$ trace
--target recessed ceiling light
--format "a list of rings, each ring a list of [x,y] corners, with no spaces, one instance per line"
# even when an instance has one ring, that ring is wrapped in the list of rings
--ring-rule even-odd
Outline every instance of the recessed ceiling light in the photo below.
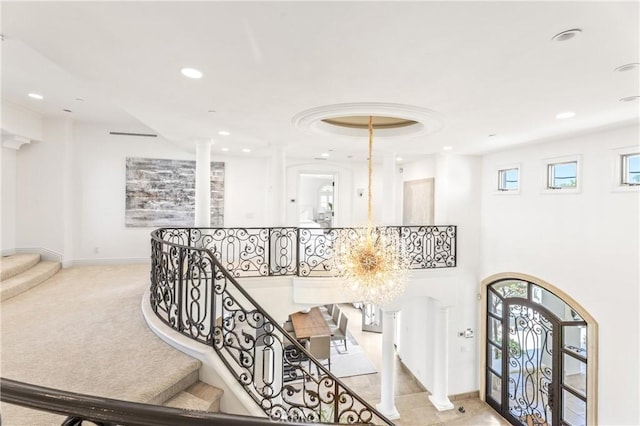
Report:
[[[632,70],[637,69],[640,64],[638,63],[630,63],[618,67],[614,69],[614,71],[619,72],[623,72]]]
[[[402,157],[396,157],[396,161],[400,162],[404,160],[403,159]]]
[[[558,42],[570,40],[581,33],[581,29],[570,29],[557,34],[551,38],[554,41],[558,41]]]
[[[29,93],[28,95],[29,97],[34,99],[41,100],[43,99],[43,96],[39,94],[35,93]]]
[[[495,134],[489,134],[488,137],[494,137],[497,135]]]
[[[85,100],[82,98],[75,98],[76,101],[82,102]]]
[[[620,99],[621,102],[630,102],[635,101],[639,99],[640,99],[640,96],[636,95],[637,96],[633,96],[625,97]]]
[[[242,152],[246,153],[250,153],[251,151],[252,150],[248,148],[244,148],[243,147]]]
[[[443,146],[442,149],[446,151],[450,151],[454,149],[453,148],[452,146]]]
[[[225,147],[221,148],[221,151],[226,152],[230,151],[229,150],[229,148]]]
[[[571,111],[567,111],[567,112],[558,113],[556,116],[557,119],[566,119],[574,117],[576,114],[576,113]]]
[[[181,73],[185,76],[189,78],[195,79],[199,79],[202,78],[203,74],[202,72],[196,69],[190,68],[181,68]]]
[[[206,112],[210,113],[216,113],[216,110],[211,109]]]
[[[320,154],[322,155],[320,156],[325,157],[329,157],[330,154],[326,152]]]
[[[63,109],[63,111],[68,113],[72,113],[72,110],[68,109]]]
[[[221,135],[226,136],[230,135],[230,132],[226,131],[219,131],[218,134]]]

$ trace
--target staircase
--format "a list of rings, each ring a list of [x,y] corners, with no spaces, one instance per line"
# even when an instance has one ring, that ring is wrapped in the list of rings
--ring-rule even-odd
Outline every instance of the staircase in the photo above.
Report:
[[[40,256],[20,254],[1,258],[1,291],[3,300],[14,298],[2,302],[2,328],[3,340],[12,344],[2,346],[2,361],[3,375],[26,382],[88,394],[99,394],[105,397],[192,410],[218,412],[223,391],[198,380],[201,362],[177,351],[164,343],[149,329],[140,313],[140,298],[148,280],[148,265],[108,266],[86,266],[62,270],[56,274],[60,267],[58,263],[40,261]],[[31,410],[16,405],[2,404],[2,425],[23,426],[61,424],[64,419],[61,415]],[[45,343],[34,345],[32,334],[40,335]],[[39,308],[39,315],[31,315],[35,306]],[[36,286],[50,277],[46,285]],[[92,290],[83,292],[89,285]],[[100,391],[96,392],[98,382]]]
[[[0,301],[5,301],[38,285],[54,275],[59,270],[61,266],[60,262],[52,261],[41,261],[39,254],[17,254],[0,258]]]

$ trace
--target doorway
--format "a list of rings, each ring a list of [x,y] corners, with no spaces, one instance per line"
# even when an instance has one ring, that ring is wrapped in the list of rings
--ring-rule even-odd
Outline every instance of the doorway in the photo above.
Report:
[[[362,331],[373,332],[378,333],[382,333],[382,310],[379,306],[369,303],[363,303],[361,310],[362,310]]]
[[[563,293],[544,282],[513,276],[486,281],[484,313],[485,324],[483,344],[484,374],[484,400],[513,425],[570,425],[574,426],[591,424],[595,415],[595,398],[596,324],[592,317]]]
[[[336,182],[335,175],[331,174],[311,173],[299,173],[298,196],[298,207],[299,227],[304,228],[331,228],[335,226],[336,196]]]

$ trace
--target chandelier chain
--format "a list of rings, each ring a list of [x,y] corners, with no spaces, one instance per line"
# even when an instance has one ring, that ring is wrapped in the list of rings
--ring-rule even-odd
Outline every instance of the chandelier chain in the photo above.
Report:
[[[372,227],[372,157],[373,135],[373,117],[369,115],[368,131],[369,129],[368,155],[368,200],[367,223],[367,227],[368,233],[369,235]]]

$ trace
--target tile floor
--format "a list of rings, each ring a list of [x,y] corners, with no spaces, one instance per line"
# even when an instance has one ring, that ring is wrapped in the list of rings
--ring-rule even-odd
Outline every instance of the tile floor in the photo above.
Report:
[[[393,422],[399,426],[438,425],[457,425],[480,426],[510,425],[503,418],[488,405],[476,397],[452,400],[455,408],[451,410],[440,412],[428,401],[428,394],[406,369],[398,358],[396,358],[395,393],[396,397],[395,403],[401,417]],[[350,305],[341,305],[341,309],[349,316],[349,324],[348,328],[379,372],[381,368],[381,334],[361,331],[361,314],[359,310]],[[380,403],[380,373],[345,378],[341,380],[373,405]],[[460,406],[464,407],[464,414],[458,410]]]

